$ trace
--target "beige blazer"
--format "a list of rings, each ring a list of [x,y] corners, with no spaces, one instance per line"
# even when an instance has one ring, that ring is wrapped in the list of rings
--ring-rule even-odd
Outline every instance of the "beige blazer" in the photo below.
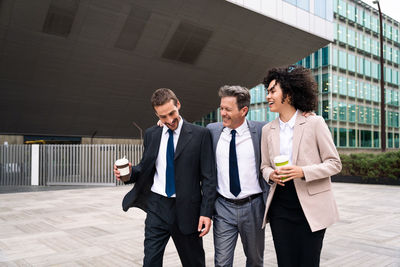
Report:
[[[324,120],[321,116],[310,116],[306,118],[298,111],[295,123],[293,137],[293,154],[292,165],[302,166],[304,174],[304,178],[298,179],[294,179],[294,183],[299,200],[304,213],[310,227],[313,232],[326,228],[335,222],[339,219],[336,203],[331,188],[331,181],[330,176],[340,172],[342,165],[337,151],[332,139],[331,134]],[[279,118],[278,118],[264,126],[262,130],[261,153],[262,158],[261,169],[264,179],[268,182],[270,173],[275,169],[273,159],[280,154],[280,133]],[[270,189],[266,204],[266,208],[264,216],[263,227],[268,223],[266,216],[272,200],[277,185],[275,182]]]

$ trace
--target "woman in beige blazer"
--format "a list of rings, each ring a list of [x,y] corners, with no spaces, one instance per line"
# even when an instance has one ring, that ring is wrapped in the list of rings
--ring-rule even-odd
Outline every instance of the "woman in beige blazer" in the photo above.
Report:
[[[321,249],[326,228],[338,220],[338,212],[332,191],[330,176],[338,173],[341,169],[341,162],[328,128],[323,118],[319,116],[303,116],[303,112],[312,112],[317,106],[317,86],[309,70],[298,66],[290,66],[286,68],[271,69],[263,81],[268,92],[266,98],[271,112],[278,112],[280,117],[264,126],[262,132],[261,150],[262,158],[261,169],[264,178],[271,186],[266,205],[263,227],[269,221],[272,233],[279,266],[319,266]],[[290,166],[275,167],[274,158],[280,155],[288,156]]]

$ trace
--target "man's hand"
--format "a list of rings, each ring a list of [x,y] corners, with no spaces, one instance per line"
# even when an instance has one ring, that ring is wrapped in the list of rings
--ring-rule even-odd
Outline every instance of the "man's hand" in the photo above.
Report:
[[[117,180],[121,181],[120,174],[120,173],[118,169],[114,163],[114,174]],[[129,161],[129,177],[132,171],[132,165]]]
[[[199,217],[198,232],[200,232],[199,237],[202,237],[206,235],[209,231],[211,227],[211,219],[209,217],[201,216]],[[204,225],[204,229],[203,227]]]
[[[297,178],[301,178],[305,176],[304,175],[302,168],[299,166],[282,166],[277,170],[278,176],[279,178],[283,178],[285,179],[281,181],[284,182],[284,183]]]

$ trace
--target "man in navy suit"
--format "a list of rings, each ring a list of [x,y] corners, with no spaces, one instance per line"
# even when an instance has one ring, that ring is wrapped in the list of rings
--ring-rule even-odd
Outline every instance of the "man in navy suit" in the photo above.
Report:
[[[216,195],[216,180],[214,154],[212,150],[212,141],[209,129],[191,124],[183,120],[179,113],[181,104],[171,89],[162,88],[155,91],[152,96],[151,102],[157,116],[164,125],[163,127],[154,126],[145,131],[143,157],[138,165],[131,167],[130,180],[124,183],[135,183],[133,189],[124,197],[122,205],[125,212],[131,207],[137,207],[146,211],[144,251],[144,266],[162,266],[163,255],[168,239],[172,237],[183,266],[205,266],[205,256],[201,237],[209,233]],[[116,178],[120,178],[118,169],[114,165],[114,171]]]
[[[222,123],[213,123],[206,126],[211,130],[215,155],[217,174],[217,189],[218,195],[215,205],[214,224],[213,228],[215,252],[215,266],[232,266],[234,253],[238,235],[240,235],[246,257],[246,266],[263,266],[264,244],[264,231],[262,225],[266,199],[269,191],[269,186],[265,181],[260,173],[260,154],[261,132],[264,122],[248,121],[246,117],[250,104],[250,95],[248,89],[240,86],[222,86],[218,92],[221,99],[220,108]]]

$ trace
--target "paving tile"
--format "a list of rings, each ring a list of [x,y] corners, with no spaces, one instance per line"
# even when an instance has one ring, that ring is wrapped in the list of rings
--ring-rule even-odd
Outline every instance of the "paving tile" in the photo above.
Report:
[[[121,202],[124,195],[130,190],[130,186],[103,187],[66,190],[30,192],[10,194],[0,194],[0,266],[142,266],[145,213],[138,209],[132,209],[127,212],[122,211]],[[327,230],[321,256],[321,266],[400,266],[400,187],[392,186],[347,184],[333,183],[334,191],[338,204],[341,220]],[[266,228],[264,261],[266,266],[277,266],[276,258],[270,230],[268,224]],[[164,266],[181,266],[180,260],[171,239],[165,251]],[[203,240],[207,266],[214,266],[212,230]],[[245,266],[246,259],[239,237],[235,251],[234,266]]]

